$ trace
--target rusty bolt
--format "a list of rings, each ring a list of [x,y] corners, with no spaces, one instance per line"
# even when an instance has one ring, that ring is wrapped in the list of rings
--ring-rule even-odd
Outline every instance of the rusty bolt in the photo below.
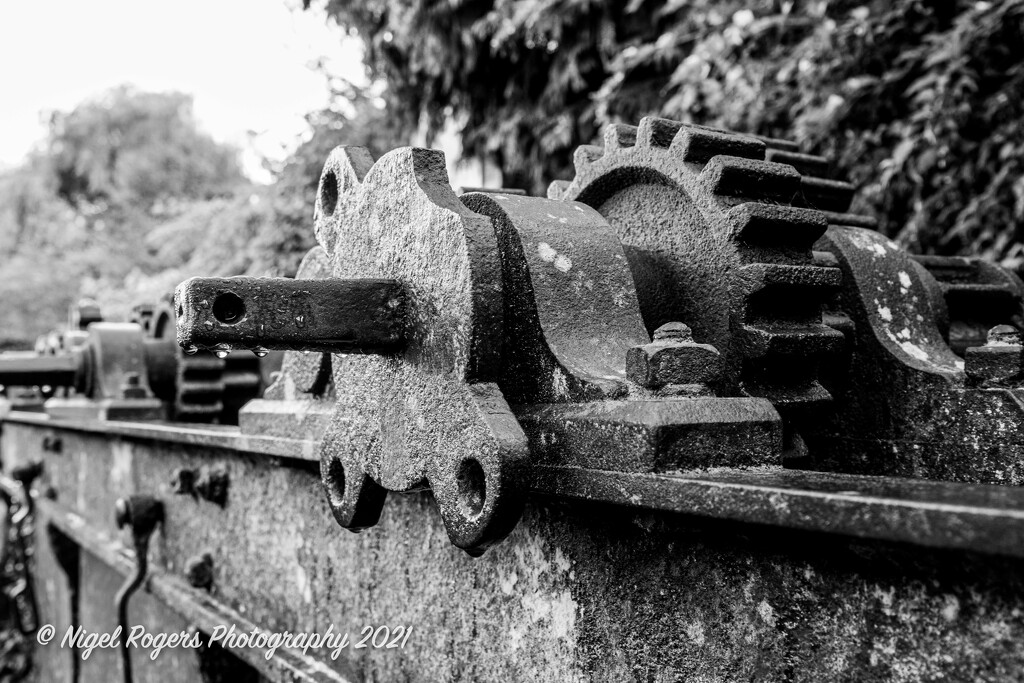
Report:
[[[987,342],[984,346],[968,348],[965,354],[965,372],[971,383],[987,386],[1020,386],[1024,379],[1024,348],[1020,332],[1015,328],[1008,325],[999,325],[988,331]]]
[[[673,322],[660,326],[654,333],[652,343],[631,348],[627,353],[626,370],[629,379],[649,389],[659,389],[668,385],[703,385],[717,380],[721,370],[721,358],[714,346],[694,342],[690,328],[683,323]]]
[[[200,555],[191,557],[186,561],[185,572],[189,584],[193,587],[208,591],[212,587],[213,581],[213,561],[210,552],[205,552]]]
[[[195,491],[201,497],[222,507],[226,504],[229,484],[229,477],[226,469],[219,467],[208,468],[202,467],[198,478],[195,483]]]

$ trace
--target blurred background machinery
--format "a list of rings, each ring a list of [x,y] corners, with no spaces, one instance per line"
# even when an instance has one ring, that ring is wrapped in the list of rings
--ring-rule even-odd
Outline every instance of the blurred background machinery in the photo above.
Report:
[[[11,352],[0,354],[0,383],[13,407],[19,410],[45,410],[50,414],[117,419],[155,419],[188,422],[212,422],[237,425],[239,407],[261,394],[279,356],[260,359],[249,353],[227,354],[222,358],[213,353],[184,354],[174,339],[174,316],[169,306],[138,305],[131,322],[119,323],[104,322],[94,302],[83,302],[72,310],[69,327],[38,338],[35,352]]]

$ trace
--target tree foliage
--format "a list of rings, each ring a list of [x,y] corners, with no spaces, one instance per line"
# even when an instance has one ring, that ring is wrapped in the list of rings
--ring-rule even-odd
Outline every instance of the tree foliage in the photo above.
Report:
[[[314,243],[312,224],[314,200],[321,168],[331,149],[341,141],[369,147],[377,156],[400,144],[385,112],[369,93],[340,84],[333,107],[308,115],[309,135],[283,163],[270,165],[277,182],[269,186],[252,185],[241,173],[236,150],[216,143],[195,124],[190,97],[177,93],[145,93],[122,87],[77,106],[73,111],[53,114],[47,144],[23,165],[0,176],[0,285],[0,340],[16,336],[22,346],[64,321],[68,307],[83,295],[97,298],[109,319],[125,319],[136,303],[165,299],[179,282],[192,276],[294,275],[302,257]]]
[[[274,229],[259,236],[254,244],[258,254],[253,270],[294,275],[302,256],[316,243],[312,228],[313,209],[322,168],[331,150],[341,144],[367,147],[376,158],[405,142],[388,111],[383,110],[382,102],[365,89],[357,88],[346,82],[338,82],[332,89],[332,106],[306,115],[310,134],[282,164],[270,165],[276,179],[271,191],[276,217]]]
[[[461,123],[464,150],[493,157],[506,172],[506,182],[540,192],[549,180],[572,176],[571,153],[577,145],[595,141],[602,125],[653,115],[796,140],[808,150],[835,157],[834,175],[850,178],[860,187],[855,208],[878,217],[884,230],[919,251],[943,253],[975,252],[1019,264],[1024,223],[1024,128],[1021,124],[1024,104],[1024,0],[860,0],[610,0],[469,0],[441,3],[423,0],[305,0],[323,3],[333,20],[364,37],[370,73],[386,81],[389,107],[405,132],[425,126],[436,132],[448,117]]]
[[[123,297],[124,281],[131,274],[154,272],[163,267],[158,250],[146,237],[154,227],[186,210],[190,203],[231,196],[249,184],[242,175],[235,150],[218,144],[198,128],[192,115],[191,97],[177,93],[145,93],[120,87],[68,112],[52,113],[46,144],[21,166],[0,175],[0,248],[6,256],[0,265],[0,337],[20,337],[27,341],[64,321],[68,306],[82,295]]]

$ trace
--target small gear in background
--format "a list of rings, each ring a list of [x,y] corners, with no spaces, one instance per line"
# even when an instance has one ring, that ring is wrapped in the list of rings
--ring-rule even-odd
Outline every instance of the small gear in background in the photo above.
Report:
[[[821,322],[823,306],[841,283],[838,269],[815,261],[811,246],[846,209],[853,190],[846,184],[802,175],[782,158],[820,172],[823,160],[751,137],[647,116],[638,126],[612,125],[605,130],[604,146],[581,146],[574,155],[576,174],[572,182],[556,181],[549,188],[549,198],[582,202],[596,209],[612,225],[623,244],[636,284],[645,323],[650,333],[667,322],[682,321],[691,326],[696,341],[714,345],[723,355],[726,379],[716,390],[723,395],[746,395],[769,398],[787,419],[790,450],[802,448],[792,421],[832,400],[818,378],[820,363],[844,345],[843,334]],[[829,209],[828,215],[807,205]]]
[[[183,422],[237,424],[239,409],[250,400],[259,396],[265,384],[260,359],[247,351],[230,352],[224,359],[208,352],[186,354],[177,344],[175,338],[175,318],[173,308],[168,304],[141,304],[135,307],[132,320],[142,327],[147,337],[157,342],[147,348],[150,381],[155,394],[170,405],[170,419]]]

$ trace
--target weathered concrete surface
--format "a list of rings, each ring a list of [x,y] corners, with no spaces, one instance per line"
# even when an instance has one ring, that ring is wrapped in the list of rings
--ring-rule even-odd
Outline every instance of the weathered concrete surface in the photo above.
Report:
[[[1020,562],[964,554],[940,553],[745,526],[718,525],[612,507],[533,500],[521,524],[504,542],[476,561],[451,546],[429,494],[394,495],[378,526],[357,536],[336,527],[314,472],[272,466],[268,459],[146,441],[133,442],[66,430],[63,454],[42,453],[40,445],[46,429],[13,423],[4,426],[2,447],[6,458],[47,457],[47,478],[56,487],[61,504],[77,509],[88,523],[113,533],[112,503],[116,496],[131,492],[155,493],[166,503],[167,521],[152,541],[154,565],[181,574],[188,558],[208,550],[215,561],[212,594],[269,630],[322,630],[331,624],[356,636],[365,625],[413,626],[405,650],[346,650],[345,655],[368,681],[506,680],[691,681],[776,680],[1024,680],[1024,595]],[[167,492],[175,468],[223,464],[232,478],[226,507]]]

